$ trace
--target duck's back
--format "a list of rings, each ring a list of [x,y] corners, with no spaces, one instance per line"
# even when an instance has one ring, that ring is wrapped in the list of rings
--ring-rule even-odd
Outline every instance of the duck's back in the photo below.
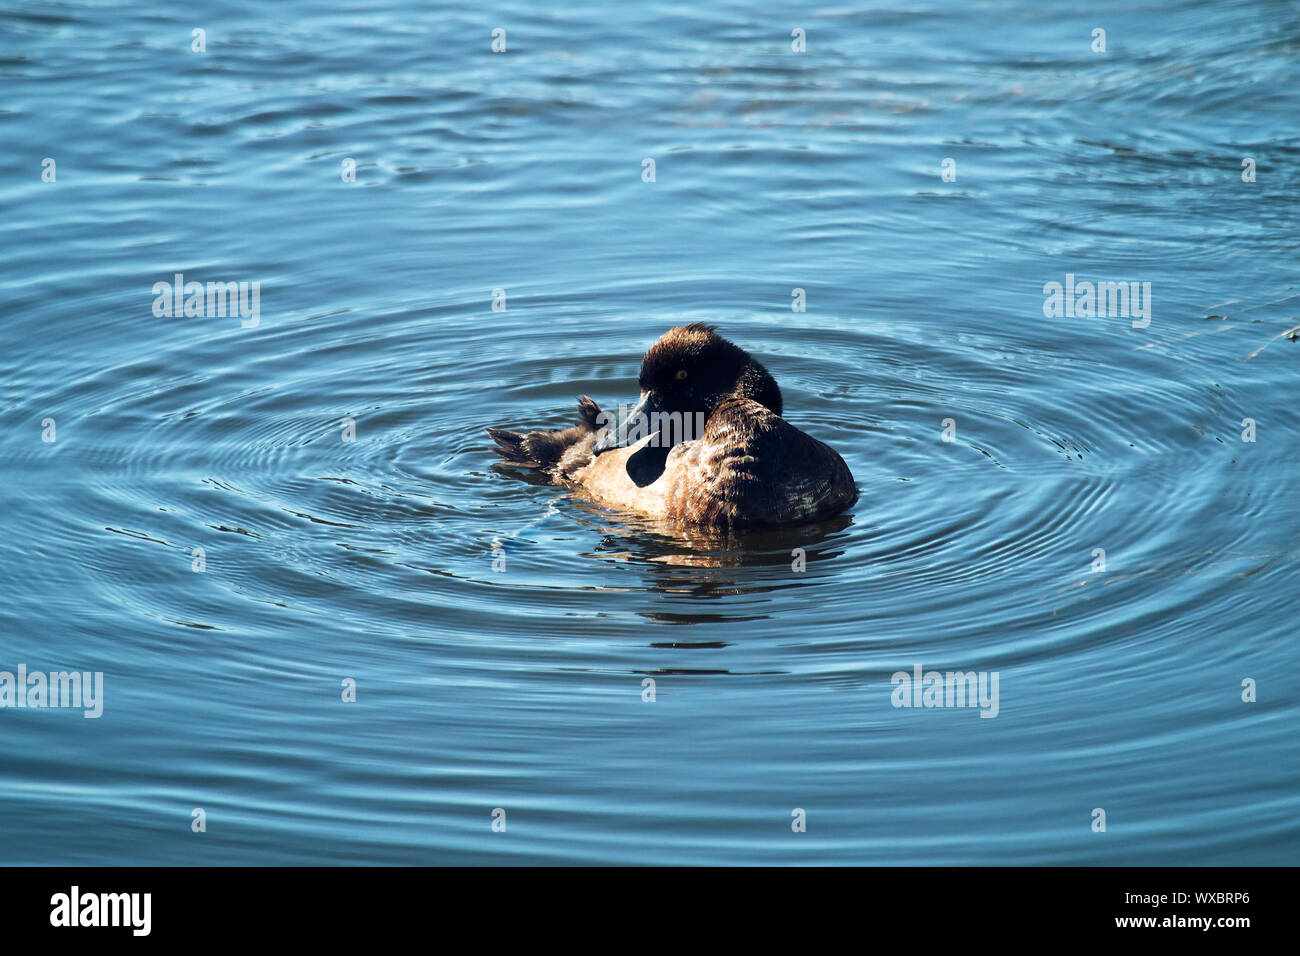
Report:
[[[857,491],[849,468],[835,451],[796,428],[764,406],[750,399],[735,398],[722,402],[710,416],[703,438],[675,446],[667,457],[663,475],[663,506],[669,516],[697,524],[727,527],[740,527],[816,520],[839,512],[856,501]]]

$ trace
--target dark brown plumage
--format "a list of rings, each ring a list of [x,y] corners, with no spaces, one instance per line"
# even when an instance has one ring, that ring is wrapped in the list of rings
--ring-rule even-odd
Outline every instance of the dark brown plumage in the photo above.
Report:
[[[498,428],[488,428],[487,432],[497,445],[497,451],[505,463],[518,467],[533,468],[544,468],[557,465],[566,451],[589,435],[595,435],[600,414],[600,409],[593,400],[583,395],[579,400],[579,423],[568,428],[550,431],[537,431],[521,434]]]
[[[668,330],[643,357],[639,378],[643,400],[619,428],[589,397],[579,399],[579,422],[570,428],[523,433],[488,428],[505,465],[541,470],[554,479],[576,485],[606,503],[675,522],[726,530],[816,520],[841,512],[858,498],[850,470],[836,452],[782,419],[783,402],[777,383],[759,362],[704,324],[693,324]]]

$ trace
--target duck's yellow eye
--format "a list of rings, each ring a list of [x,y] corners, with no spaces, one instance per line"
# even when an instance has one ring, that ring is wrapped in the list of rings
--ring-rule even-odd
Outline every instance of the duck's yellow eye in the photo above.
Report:
[[[677,370],[676,377],[677,380],[686,380],[688,372],[685,369]]]

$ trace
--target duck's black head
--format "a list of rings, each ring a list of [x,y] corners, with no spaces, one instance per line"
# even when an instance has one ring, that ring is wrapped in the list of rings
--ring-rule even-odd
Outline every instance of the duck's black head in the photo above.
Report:
[[[701,426],[721,402],[732,397],[750,398],[780,415],[784,409],[778,384],[761,364],[742,349],[715,333],[713,326],[695,323],[670,329],[644,354],[639,375],[641,399],[617,430],[610,429],[596,444],[597,453],[624,446],[656,430],[665,445],[701,437]],[[655,414],[663,421],[656,425]]]

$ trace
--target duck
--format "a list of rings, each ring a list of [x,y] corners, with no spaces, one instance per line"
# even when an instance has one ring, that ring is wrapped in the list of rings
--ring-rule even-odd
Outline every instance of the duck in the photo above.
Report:
[[[622,417],[605,412],[588,396],[579,397],[577,423],[567,428],[524,432],[488,427],[500,465],[539,472],[551,481],[581,490],[605,505],[696,529],[729,531],[818,521],[844,511],[859,498],[851,471],[837,452],[785,421],[781,389],[766,368],[746,351],[718,334],[716,325],[692,323],[667,330],[643,356],[638,377],[640,400]]]

